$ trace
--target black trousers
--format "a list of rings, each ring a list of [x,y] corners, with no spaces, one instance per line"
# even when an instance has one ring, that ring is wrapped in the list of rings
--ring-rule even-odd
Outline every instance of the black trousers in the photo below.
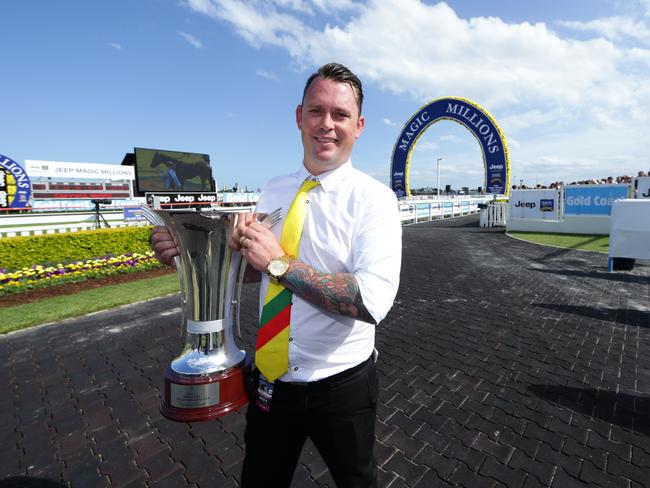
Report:
[[[355,367],[320,381],[304,384],[275,382],[270,411],[266,412],[258,409],[254,397],[250,402],[247,413],[247,423],[245,434],[246,450],[242,473],[242,488],[289,488],[306,437],[310,438],[323,458],[339,488],[373,488],[377,486],[377,469],[374,455],[375,427],[378,387],[378,381],[373,357]]]

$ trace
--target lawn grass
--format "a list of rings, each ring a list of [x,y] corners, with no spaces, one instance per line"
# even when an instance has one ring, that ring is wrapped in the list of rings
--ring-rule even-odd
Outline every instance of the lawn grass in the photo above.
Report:
[[[70,295],[64,295],[45,299],[35,302],[9,307],[0,308],[0,334],[22,329],[32,326],[61,320],[144,300],[177,292],[179,288],[178,276],[174,273],[158,277],[143,279],[121,284],[107,286],[89,290]]]
[[[563,248],[577,249],[598,252],[607,253],[609,244],[609,235],[589,235],[567,234],[557,234],[524,232],[508,232],[508,235],[523,240],[540,244]]]

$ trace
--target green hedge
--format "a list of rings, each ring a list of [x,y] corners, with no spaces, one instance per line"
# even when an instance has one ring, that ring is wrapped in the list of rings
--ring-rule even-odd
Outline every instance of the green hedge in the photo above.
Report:
[[[0,267],[12,271],[37,264],[48,265],[64,264],[81,260],[97,258],[109,255],[119,255],[127,253],[145,253],[150,251],[149,239],[150,227],[133,227],[110,229],[101,229],[62,234],[56,234],[6,238],[0,239]]]

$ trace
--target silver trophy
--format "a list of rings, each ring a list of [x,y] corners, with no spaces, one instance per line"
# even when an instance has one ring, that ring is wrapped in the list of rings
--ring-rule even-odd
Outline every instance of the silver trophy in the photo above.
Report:
[[[241,282],[240,273],[244,268],[240,254],[231,250],[228,243],[239,209],[214,209],[152,210],[146,207],[141,207],[142,212],[152,224],[167,226],[174,238],[180,253],[176,260],[183,306],[185,341],[181,352],[166,369],[164,377],[164,394],[161,403],[161,411],[164,416],[173,420],[188,422],[213,419],[238,408],[248,402],[244,389],[245,371],[250,363],[250,357],[235,344],[233,332],[234,318],[239,318],[239,301]]]

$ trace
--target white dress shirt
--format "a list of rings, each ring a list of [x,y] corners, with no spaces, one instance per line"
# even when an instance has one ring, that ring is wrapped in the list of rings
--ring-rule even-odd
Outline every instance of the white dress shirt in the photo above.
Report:
[[[385,316],[392,305],[398,289],[401,263],[402,241],[401,225],[396,197],[390,189],[373,178],[355,169],[349,161],[338,168],[314,177],[302,166],[298,172],[272,179],[264,187],[255,211],[267,213],[281,207],[285,216],[302,182],[308,178],[317,179],[321,184],[310,191],[299,249],[298,259],[320,272],[335,273],[351,273],[356,277],[365,307],[378,324]],[[294,293],[290,320],[289,371],[278,379],[282,381],[302,382],[319,380],[353,367],[369,357],[374,349],[375,325],[341,315],[328,312],[311,304]],[[263,272],[260,295],[260,312],[270,279]],[[272,229],[279,241],[284,220]]]

